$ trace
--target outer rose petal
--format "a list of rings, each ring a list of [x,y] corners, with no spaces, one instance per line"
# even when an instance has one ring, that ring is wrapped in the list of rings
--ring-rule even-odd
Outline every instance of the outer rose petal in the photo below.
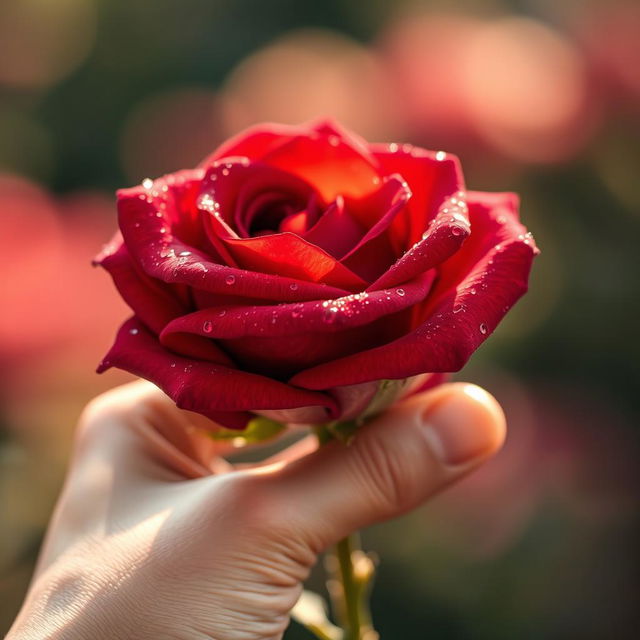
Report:
[[[266,306],[217,307],[200,311],[177,319],[168,326],[161,336],[161,342],[175,338],[185,332],[212,337],[240,364],[249,370],[284,379],[303,369],[388,342],[410,330],[413,308],[427,296],[435,275],[433,271],[398,289],[386,290],[369,294],[363,293],[334,300]]]
[[[311,389],[321,389],[385,378],[398,379],[424,372],[447,372],[459,370],[475,350],[491,333],[508,310],[526,291],[530,268],[537,249],[526,229],[517,221],[513,198],[508,194],[474,194],[470,195],[471,238],[455,256],[442,267],[442,277],[430,298],[424,321],[411,333],[388,344],[312,368],[293,376],[289,383]]]
[[[122,297],[142,322],[156,334],[160,334],[167,324],[172,320],[188,313],[188,309],[168,285],[152,279],[135,267],[124,245],[121,241],[112,245],[110,253],[105,253],[96,262],[108,271]],[[193,336],[182,335],[174,337],[164,345],[181,354],[225,365],[233,364],[230,358],[215,345],[212,341]]]
[[[172,201],[165,195],[171,192],[171,186],[158,179],[153,192],[140,187],[118,191],[119,223],[127,249],[135,262],[150,276],[167,283],[182,284],[209,292],[283,301],[295,301],[338,296],[348,294],[350,290],[279,276],[253,272],[226,266],[214,262],[208,254],[184,242],[174,233],[173,222],[178,213],[172,209]]]
[[[425,299],[429,292],[436,273],[431,271],[406,284],[403,288],[356,294],[331,300],[322,300],[274,305],[228,306],[218,306],[177,317],[164,328],[161,338],[177,332],[185,332],[212,338],[273,337],[286,338],[296,335],[315,333],[334,333],[350,328],[365,326],[374,321],[412,307]]]
[[[241,429],[246,423],[246,416],[234,417],[232,413],[253,410],[307,407],[316,407],[325,419],[334,419],[340,411],[335,401],[325,394],[299,389],[272,379],[218,365],[179,356],[164,349],[151,333],[134,317],[125,322],[118,333],[115,343],[99,367],[98,373],[115,366],[147,379],[158,386],[173,399],[180,408],[196,411],[214,420]]]

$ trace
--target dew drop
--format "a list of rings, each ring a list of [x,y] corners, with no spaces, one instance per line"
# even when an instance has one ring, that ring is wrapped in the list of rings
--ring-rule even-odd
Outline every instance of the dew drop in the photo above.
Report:
[[[338,146],[340,141],[338,136],[334,135],[330,135],[328,138],[328,141],[330,145],[336,147]]]
[[[145,178],[142,182],[142,184],[143,188],[147,189],[151,189],[153,186],[153,180],[152,180],[149,178]]]
[[[391,153],[396,153],[399,149],[399,145],[395,143],[390,143],[392,144],[389,144],[388,148]]]
[[[476,292],[476,288],[471,288],[470,291],[471,295],[476,295],[477,291]]]
[[[129,331],[130,334],[133,335],[137,335],[139,333],[139,329],[135,328],[131,328]]]
[[[487,333],[488,329],[486,324],[485,323],[481,323],[479,327],[480,332],[484,335]]]
[[[192,255],[192,252],[188,251],[183,251],[179,253],[178,256],[182,257],[186,257]]]
[[[456,226],[453,226],[451,229],[452,234],[455,236],[460,236],[463,232],[463,231],[460,227]]]
[[[442,151],[437,151],[435,155],[435,159],[438,161],[443,161],[446,157],[446,152]]]
[[[208,320],[203,323],[203,331],[206,333],[211,333],[213,328],[212,322]]]
[[[289,288],[293,291],[299,290],[298,289],[298,284],[296,283],[291,283],[289,286]]]
[[[231,275],[226,276],[225,281],[226,284],[229,285],[233,285],[235,282],[236,278],[234,275],[230,274]]]
[[[224,317],[226,314],[227,313],[226,310],[222,309],[224,310],[220,310],[218,314],[219,317]]]
[[[328,324],[332,324],[335,322],[338,309],[336,307],[332,307],[327,309],[323,314],[323,322]]]
[[[223,168],[221,172],[224,177],[228,176],[230,172],[228,168]]]
[[[291,317],[295,319],[296,318],[298,318],[302,316],[303,306],[301,305],[297,306],[297,305],[292,309],[291,313]]]
[[[171,368],[175,368],[176,367],[176,363],[174,362],[173,362],[170,364]]]
[[[399,288],[396,290],[396,294],[402,297],[405,296],[405,290],[401,288]]]
[[[453,313],[456,314],[461,312],[464,311],[465,307],[463,304],[458,304],[453,306]]]

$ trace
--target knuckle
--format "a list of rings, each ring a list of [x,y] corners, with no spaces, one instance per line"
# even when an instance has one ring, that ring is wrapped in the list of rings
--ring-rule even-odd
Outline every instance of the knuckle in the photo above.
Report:
[[[420,446],[414,438],[394,438],[392,442],[381,433],[369,433],[361,440],[356,462],[363,485],[381,515],[389,515],[408,509],[419,502],[425,486],[422,476],[428,454],[426,445]]]

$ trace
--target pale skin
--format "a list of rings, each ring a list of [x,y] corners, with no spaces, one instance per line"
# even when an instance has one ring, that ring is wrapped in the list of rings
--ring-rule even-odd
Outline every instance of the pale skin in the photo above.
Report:
[[[214,443],[197,430],[207,426],[205,418],[179,409],[152,385],[140,381],[114,390],[92,401],[81,418],[66,483],[51,521],[32,584],[8,640],[170,640],[280,640],[305,580],[319,553],[352,531],[406,513],[479,466],[500,448],[505,436],[505,418],[496,400],[475,385],[448,384],[402,402],[362,428],[349,447],[335,441],[318,450],[312,436],[260,464],[232,466],[224,458],[230,445]]]

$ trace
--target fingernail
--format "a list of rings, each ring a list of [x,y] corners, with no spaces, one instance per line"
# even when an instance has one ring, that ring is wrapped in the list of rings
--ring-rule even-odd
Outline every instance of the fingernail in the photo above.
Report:
[[[447,466],[455,466],[469,463],[476,459],[482,458],[498,449],[504,437],[504,423],[497,418],[491,404],[487,404],[482,395],[489,397],[483,390],[472,385],[464,385],[463,387],[450,392],[435,401],[423,414],[423,419],[432,448],[437,457]]]

